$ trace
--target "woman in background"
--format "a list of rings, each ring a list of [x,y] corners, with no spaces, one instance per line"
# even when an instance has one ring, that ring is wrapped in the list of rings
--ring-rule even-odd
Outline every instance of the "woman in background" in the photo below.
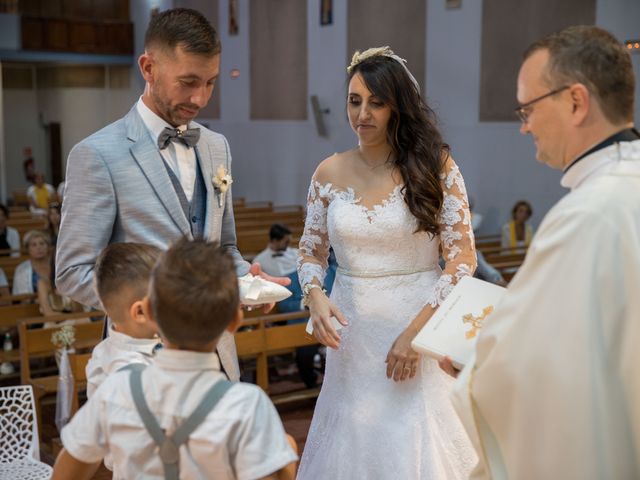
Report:
[[[527,201],[521,200],[516,203],[512,210],[512,220],[502,226],[502,232],[501,245],[503,249],[508,248],[514,249],[519,248],[527,248],[531,242],[533,235],[533,227],[527,222],[532,214],[532,207]]]

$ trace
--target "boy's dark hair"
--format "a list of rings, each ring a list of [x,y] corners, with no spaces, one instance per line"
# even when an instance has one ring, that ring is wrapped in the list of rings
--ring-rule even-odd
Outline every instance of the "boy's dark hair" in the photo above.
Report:
[[[152,245],[137,243],[116,243],[107,246],[100,254],[97,259],[94,271],[97,293],[105,308],[109,309],[109,305],[114,298],[123,294],[125,288],[131,293],[132,301],[142,299],[147,294],[149,281],[153,267],[162,253],[161,249]]]
[[[179,347],[188,349],[205,345],[219,337],[236,316],[239,305],[238,282],[233,259],[229,253],[216,242],[209,242],[203,239],[190,240],[185,237],[177,242],[161,257],[153,271],[150,286],[150,301],[153,315],[164,337],[173,344]]]
[[[291,235],[291,230],[287,226],[280,224],[274,224],[270,227],[269,236],[270,240],[282,240],[286,235]]]
[[[532,207],[530,203],[524,200],[520,200],[515,203],[515,204],[512,209],[512,217],[515,221],[516,213],[521,206],[524,206],[528,211],[528,216],[531,217],[533,213]]]
[[[5,205],[0,203],[0,211],[2,211],[3,212],[6,219],[9,219],[9,209]]]
[[[216,30],[202,14],[196,10],[185,8],[175,8],[152,15],[145,36],[144,45],[146,49],[153,47],[167,48],[172,51],[176,46],[182,47],[186,53],[203,55],[209,57],[219,54],[221,50],[221,44]]]

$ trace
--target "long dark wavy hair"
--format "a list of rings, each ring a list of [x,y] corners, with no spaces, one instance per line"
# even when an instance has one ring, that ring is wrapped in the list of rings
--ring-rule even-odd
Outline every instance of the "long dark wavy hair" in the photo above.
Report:
[[[406,204],[418,222],[417,232],[423,231],[435,236],[440,232],[439,217],[443,202],[443,192],[440,176],[449,153],[449,147],[444,141],[438,128],[435,113],[423,100],[421,94],[403,66],[397,61],[387,56],[377,55],[366,59],[354,66],[349,75],[349,81],[357,72],[361,75],[368,89],[383,102],[391,108],[391,115],[387,128],[387,139],[392,148],[395,157],[393,161],[400,172],[404,183],[403,193]]]

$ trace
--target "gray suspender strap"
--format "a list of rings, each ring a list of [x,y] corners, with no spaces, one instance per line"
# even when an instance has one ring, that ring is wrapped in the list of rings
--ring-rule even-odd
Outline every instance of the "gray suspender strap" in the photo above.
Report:
[[[157,420],[149,408],[142,390],[141,375],[146,365],[139,364],[125,367],[131,371],[130,378],[131,393],[137,410],[147,430],[154,441],[159,447],[159,454],[164,466],[165,480],[179,480],[179,447],[187,441],[191,433],[197,428],[225,394],[233,385],[231,381],[221,380],[215,383],[205,394],[203,398],[189,417],[176,430],[172,436],[167,436],[161,428]]]

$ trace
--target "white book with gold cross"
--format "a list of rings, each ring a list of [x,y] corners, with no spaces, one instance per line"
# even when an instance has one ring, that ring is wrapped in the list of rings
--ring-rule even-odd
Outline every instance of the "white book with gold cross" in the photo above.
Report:
[[[479,332],[482,326],[502,297],[506,289],[497,285],[471,277],[465,277],[460,280],[424,327],[412,341],[412,346],[414,350],[433,357],[439,360],[446,356],[450,357],[454,366],[461,369],[472,357]]]

